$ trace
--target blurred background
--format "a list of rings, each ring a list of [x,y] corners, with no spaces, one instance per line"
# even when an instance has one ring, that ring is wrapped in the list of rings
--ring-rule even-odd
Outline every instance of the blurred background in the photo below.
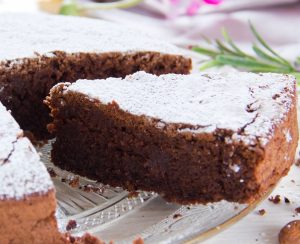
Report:
[[[253,40],[249,27],[248,21],[250,20],[259,32],[263,35],[267,42],[277,49],[284,56],[291,59],[300,54],[300,0],[118,0],[76,0],[0,0],[0,12],[6,11],[21,12],[45,12],[56,14],[78,15],[104,19],[147,32],[151,35],[164,39],[183,47],[187,47],[201,43],[203,43],[203,35],[211,39],[217,38],[221,38],[221,31],[222,27],[226,27],[231,36],[238,44],[249,48],[249,41]]]

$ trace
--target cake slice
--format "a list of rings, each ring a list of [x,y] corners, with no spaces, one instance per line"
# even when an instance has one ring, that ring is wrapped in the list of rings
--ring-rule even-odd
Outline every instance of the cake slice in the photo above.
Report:
[[[2,104],[0,103],[0,182],[0,214],[1,224],[0,229],[1,243],[59,243],[61,237],[58,231],[55,216],[56,204],[54,187],[49,175],[38,154],[27,138],[23,137],[22,130]]]
[[[111,78],[104,80],[79,80],[75,83],[62,83],[55,86],[47,99],[54,121],[47,128],[57,136],[53,145],[52,158],[55,164],[62,168],[113,186],[120,186],[131,191],[139,190],[154,191],[162,195],[165,199],[183,204],[211,202],[225,200],[243,203],[252,201],[264,194],[286,174],[294,160],[298,137],[296,106],[297,98],[294,77],[288,75],[243,73],[178,75],[172,74],[158,76],[139,72],[124,78]]]
[[[182,55],[181,51],[173,45],[154,38],[146,33],[140,33],[135,30],[104,21],[87,18],[46,15],[47,14],[26,14],[0,13],[0,45],[6,48],[1,48],[0,53],[0,101],[11,111],[13,116],[20,125],[22,129],[33,133],[37,139],[50,139],[46,127],[50,120],[49,111],[43,102],[52,87],[59,82],[64,81],[73,82],[79,79],[101,79],[109,77],[122,77],[140,70],[155,74],[174,73],[184,74],[189,73],[191,66],[191,59]]]
[[[66,233],[59,233],[55,216],[56,206],[56,202],[54,186],[46,169],[35,149],[27,138],[23,136],[23,132],[11,115],[0,102],[0,183],[0,216],[1,224],[0,228],[1,244],[19,243],[70,244],[102,244],[103,242],[87,233],[80,237],[75,238]]]

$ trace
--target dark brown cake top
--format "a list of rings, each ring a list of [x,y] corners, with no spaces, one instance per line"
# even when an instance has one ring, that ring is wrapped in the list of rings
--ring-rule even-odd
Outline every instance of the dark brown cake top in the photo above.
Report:
[[[218,128],[234,131],[232,137],[225,140],[242,141],[247,144],[252,144],[258,137],[261,144],[265,145],[271,137],[274,129],[274,124],[280,123],[284,119],[292,104],[292,100],[295,95],[295,78],[287,75],[273,74],[234,73],[177,75],[172,74],[157,76],[141,72],[128,76],[123,80],[119,78],[110,78],[106,80],[89,81],[85,80],[80,80],[67,87],[65,92],[71,91],[82,93],[93,99],[99,100],[105,104],[116,102],[121,109],[135,115],[145,115],[149,117],[159,119],[161,126],[165,123],[179,123],[191,125],[196,129],[182,129],[178,132],[185,132],[189,131],[194,133],[213,132]],[[291,141],[290,131],[286,130],[286,141]]]

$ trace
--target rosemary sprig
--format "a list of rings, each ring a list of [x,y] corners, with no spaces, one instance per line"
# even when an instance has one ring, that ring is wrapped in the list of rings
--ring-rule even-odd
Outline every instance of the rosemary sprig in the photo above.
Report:
[[[218,66],[228,65],[244,71],[257,72],[267,72],[291,74],[297,77],[300,84],[300,55],[294,62],[290,62],[281,56],[270,47],[257,31],[253,25],[249,23],[251,31],[255,38],[256,42],[252,44],[252,49],[255,55],[250,54],[244,51],[236,45],[224,27],[222,31],[223,40],[216,39],[214,42],[206,38],[208,44],[209,44],[213,47],[209,48],[198,46],[193,47],[192,50],[205,56],[209,57],[209,60],[205,61],[199,69],[202,70]]]

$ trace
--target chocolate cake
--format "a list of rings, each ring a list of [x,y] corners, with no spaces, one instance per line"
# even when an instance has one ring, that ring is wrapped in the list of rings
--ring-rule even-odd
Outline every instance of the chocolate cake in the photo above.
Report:
[[[55,241],[60,239],[60,234],[57,229],[55,215],[56,204],[54,188],[53,184],[44,165],[40,160],[39,156],[28,139],[24,137],[21,129],[2,104],[0,103],[0,175],[1,182],[0,187],[0,213],[1,225],[0,229],[1,243],[56,243]]]
[[[169,200],[184,204],[203,203],[225,200],[243,203],[252,201],[263,194],[283,176],[287,173],[293,161],[298,139],[295,78],[287,75],[273,74],[234,73],[228,74],[201,74],[181,75],[171,74],[158,76],[140,72],[125,77],[97,80],[79,80],[75,83],[62,83],[55,86],[46,101],[50,108],[54,121],[47,128],[57,136],[53,146],[52,157],[55,164],[62,168],[113,186],[120,186],[132,191],[138,190],[155,191]]]
[[[55,215],[56,207],[56,202],[54,186],[46,169],[35,149],[27,138],[23,136],[23,132],[11,115],[0,102],[0,177],[1,181],[0,188],[0,215],[1,223],[0,230],[0,244],[19,243],[45,243],[66,244],[70,243],[79,244],[100,244],[105,243],[87,233],[81,237],[74,238],[68,234],[63,234],[58,231]]]
[[[175,46],[157,40],[149,35],[141,33],[114,24],[99,20],[94,20],[85,18],[26,14],[0,14],[0,42],[1,46],[0,55],[0,101],[8,108],[23,130],[29,130],[39,139],[50,138],[45,125],[50,122],[48,109],[42,102],[52,86],[61,81],[73,82],[78,79],[97,79],[111,77],[122,77],[140,70],[155,74],[174,73],[187,74],[191,68],[191,60],[181,55],[180,51]]]

